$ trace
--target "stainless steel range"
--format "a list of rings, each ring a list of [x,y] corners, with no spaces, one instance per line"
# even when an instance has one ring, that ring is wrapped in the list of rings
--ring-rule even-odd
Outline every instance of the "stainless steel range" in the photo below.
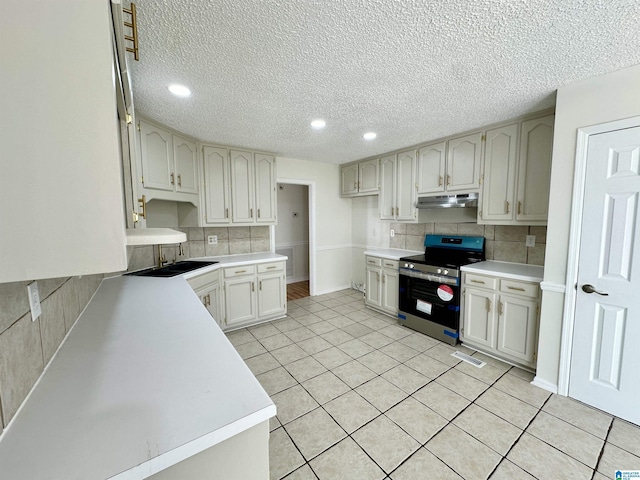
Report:
[[[426,235],[424,243],[426,254],[400,258],[399,281],[399,320],[401,324],[452,345],[457,343],[459,335],[460,303],[460,266],[485,260],[485,237],[430,235]]]

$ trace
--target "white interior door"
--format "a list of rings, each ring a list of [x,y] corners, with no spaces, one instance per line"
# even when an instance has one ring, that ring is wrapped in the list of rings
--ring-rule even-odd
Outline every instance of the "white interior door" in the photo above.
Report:
[[[640,397],[640,372],[637,353],[640,339],[640,237],[638,230],[640,215],[639,203],[640,185],[640,126],[591,135],[588,142],[585,181],[584,202],[578,271],[577,293],[569,385],[569,396],[640,425],[640,409],[637,402]]]

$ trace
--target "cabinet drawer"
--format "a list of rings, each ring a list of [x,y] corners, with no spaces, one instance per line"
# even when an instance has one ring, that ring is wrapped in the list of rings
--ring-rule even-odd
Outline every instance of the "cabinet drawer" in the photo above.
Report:
[[[500,282],[500,291],[506,293],[517,295],[525,296],[534,298],[538,298],[539,294],[539,284],[535,283],[531,283],[512,280],[502,279]]]
[[[383,258],[382,263],[383,268],[390,269],[398,269],[399,265],[399,261],[393,260],[384,259]]]
[[[367,256],[366,259],[366,263],[367,265],[376,266],[381,266],[381,263],[382,259],[378,257],[373,257]]]
[[[468,286],[472,286],[490,289],[496,290],[498,286],[498,280],[495,278],[469,273],[465,273],[464,284]]]
[[[196,292],[203,287],[214,283],[219,282],[220,275],[218,270],[210,272],[191,278],[187,281],[191,288],[195,290]]]
[[[258,273],[273,272],[280,271],[284,270],[284,262],[276,262],[272,263],[258,264]]]
[[[244,275],[250,275],[255,274],[256,269],[254,265],[247,265],[235,267],[225,268],[224,273],[224,278],[231,278]]]

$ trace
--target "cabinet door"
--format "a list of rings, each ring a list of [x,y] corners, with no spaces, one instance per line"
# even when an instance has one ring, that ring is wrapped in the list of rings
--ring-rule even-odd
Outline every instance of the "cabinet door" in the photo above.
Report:
[[[346,165],[348,166],[341,167],[341,195],[344,196],[354,195],[358,193],[358,188],[357,184],[358,180],[358,164]]]
[[[226,314],[225,323],[227,327],[256,319],[256,283],[255,276],[250,276],[243,276],[225,280],[225,304]]]
[[[532,364],[534,360],[536,342],[538,301],[506,295],[501,295],[500,300],[500,313],[498,323],[498,339],[497,350],[506,355],[521,362]]]
[[[196,291],[196,293],[215,321],[223,328],[224,320],[221,314],[221,309],[220,288],[219,283],[215,283]]]
[[[445,142],[438,143],[419,148],[417,162],[417,193],[421,194],[443,192],[445,188],[445,163],[446,155]]]
[[[398,300],[399,278],[399,273],[397,269],[388,269],[384,268],[382,274],[382,285],[381,308],[386,311],[397,316],[398,310]]]
[[[411,150],[397,154],[397,162],[396,209],[396,220],[413,221],[416,217],[415,172],[415,168],[416,150]]]
[[[197,151],[196,144],[177,135],[173,135],[173,148],[175,167],[175,187],[178,192],[198,194],[197,160]]]
[[[478,190],[479,186],[479,180],[481,156],[481,149],[482,137],[481,133],[477,133],[453,139],[448,142],[447,158],[446,191],[469,191]]]
[[[381,275],[383,270],[379,267],[372,267],[368,266],[366,270],[366,290],[365,303],[375,306],[381,307],[382,283]]]
[[[211,147],[204,147],[203,151],[204,153],[203,172],[204,176],[204,223],[210,225],[230,223],[230,212],[229,171],[228,154],[226,149]]]
[[[253,156],[251,152],[231,150],[230,155],[232,210],[232,223],[255,223],[254,210],[254,205]]]
[[[496,302],[497,295],[491,292],[467,288],[464,293],[463,320],[463,331],[462,329],[463,340],[479,346],[485,346],[494,350],[496,340],[495,335],[496,313],[497,307]]]
[[[517,150],[516,146],[517,140],[518,124],[507,126],[487,131],[486,138],[484,160],[484,177],[482,189],[482,205],[481,216],[482,220],[513,220],[516,206],[514,202],[515,196],[515,171],[517,163]]]
[[[258,315],[261,319],[265,317],[273,316],[285,313],[286,293],[285,276],[283,272],[269,274],[262,274],[258,276]]]
[[[517,196],[518,200],[516,219],[520,221],[546,221],[548,216],[549,187],[553,139],[554,115],[526,121],[522,123],[520,138],[520,149]]]
[[[394,220],[396,217],[396,206],[395,202],[396,194],[396,155],[390,155],[380,159],[380,181],[379,204],[379,212],[381,220]]]
[[[374,193],[379,191],[379,159],[373,159],[358,164],[358,193]]]
[[[140,135],[143,184],[145,188],[173,191],[175,182],[172,142],[172,136],[169,132],[144,122],[140,121]]]
[[[274,156],[256,153],[254,160],[255,184],[256,218],[256,223],[275,224],[276,220],[277,207],[276,198],[276,165]]]

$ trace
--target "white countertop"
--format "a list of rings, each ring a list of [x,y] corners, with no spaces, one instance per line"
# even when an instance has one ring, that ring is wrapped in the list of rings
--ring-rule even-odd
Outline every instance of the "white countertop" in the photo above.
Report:
[[[460,271],[489,275],[499,276],[505,278],[534,282],[541,282],[543,279],[543,267],[534,265],[495,261],[490,260],[462,266]]]
[[[0,477],[8,479],[62,479],[66,480],[115,479],[142,479],[181,461],[268,419],[276,414],[276,407],[215,322],[193,292],[183,277],[161,278],[123,276],[105,279],[20,410],[0,439]]]
[[[396,249],[380,249],[378,250],[368,250],[364,252],[365,255],[369,255],[393,260],[397,260],[403,257],[419,255],[424,253],[424,251],[419,251]]]
[[[289,257],[278,254],[267,252],[261,253],[243,254],[214,257],[205,257],[191,258],[188,260],[205,261],[216,261],[218,263],[183,274],[182,277],[189,279],[220,268],[231,267],[249,264],[256,264],[267,263],[275,261],[286,261]]]

